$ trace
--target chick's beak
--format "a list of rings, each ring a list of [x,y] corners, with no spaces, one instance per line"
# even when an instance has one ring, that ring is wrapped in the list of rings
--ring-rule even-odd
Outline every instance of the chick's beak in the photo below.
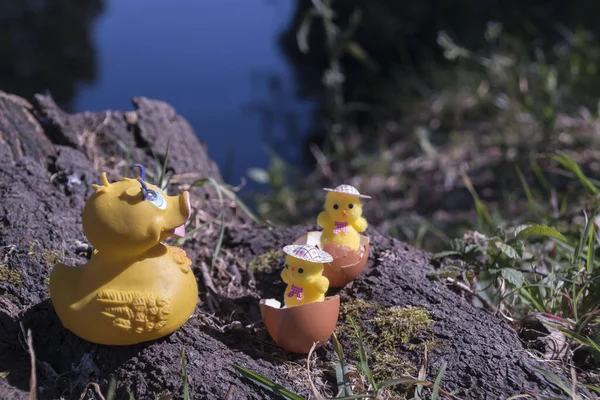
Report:
[[[348,210],[344,209],[342,210],[342,214],[344,217],[347,216],[347,211]]]

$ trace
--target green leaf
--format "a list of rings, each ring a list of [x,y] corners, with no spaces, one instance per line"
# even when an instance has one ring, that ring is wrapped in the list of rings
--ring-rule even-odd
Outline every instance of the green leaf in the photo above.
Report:
[[[498,249],[508,257],[512,259],[516,259],[520,258],[518,253],[514,248],[507,244],[502,242],[497,241],[495,244]]]
[[[500,273],[503,278],[515,286],[518,287],[522,286],[524,282],[524,276],[522,272],[514,269],[512,268],[503,268]]]
[[[528,236],[539,236],[552,237],[558,239],[567,243],[567,239],[559,232],[553,227],[550,227],[546,225],[532,225],[530,226],[524,227],[515,232],[515,236],[517,239],[522,238]]]
[[[506,240],[506,231],[501,227],[497,227],[494,232],[494,235],[492,236],[496,236],[499,238],[504,241]]]
[[[434,382],[433,388],[432,391],[431,400],[438,400],[439,393],[441,380],[447,366],[447,362],[444,362],[439,371]]]
[[[464,251],[465,247],[465,243],[463,240],[459,239],[452,239],[450,242],[450,248],[454,251],[462,253]]]
[[[593,194],[597,194],[599,190],[583,173],[580,168],[578,164],[570,157],[564,154],[551,154],[549,157],[558,162],[564,167],[571,172],[576,175],[582,185],[589,191]]]
[[[514,248],[517,253],[519,258],[523,258],[525,247],[525,245],[523,241],[521,240],[517,240],[512,243],[512,247]]]
[[[534,369],[535,369],[543,375],[552,383],[559,388],[566,394],[570,396],[572,396],[572,390],[561,379],[553,373],[549,371],[539,367],[535,365],[532,365]]]
[[[262,168],[258,168],[252,167],[247,170],[247,175],[253,180],[257,182],[262,184],[266,184],[269,183],[270,177],[268,171]]]
[[[272,393],[279,395],[287,399],[294,400],[305,400],[300,396],[273,382],[259,374],[234,363],[233,367],[237,369],[240,373],[260,386],[264,388]]]

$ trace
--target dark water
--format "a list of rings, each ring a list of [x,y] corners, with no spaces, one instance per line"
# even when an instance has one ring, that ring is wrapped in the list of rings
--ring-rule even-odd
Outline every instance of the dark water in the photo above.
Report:
[[[144,96],[168,102],[191,123],[199,138],[207,144],[210,156],[218,163],[227,180],[233,184],[239,184],[248,167],[268,167],[267,146],[275,146],[282,139],[288,142],[286,127],[269,123],[266,113],[258,111],[270,105],[292,110],[299,118],[310,109],[308,102],[302,103],[293,99],[294,88],[290,70],[277,45],[277,37],[292,17],[294,3],[288,1],[242,0],[70,0],[58,1],[30,0],[7,8],[2,21],[12,21],[12,29],[4,39],[5,45],[23,34],[22,43],[31,47],[30,52],[43,51],[37,56],[20,49],[20,61],[2,63],[0,89],[27,95],[47,89],[63,107],[74,112],[87,110],[98,111],[109,109],[123,110],[130,109],[132,96]],[[284,150],[292,161],[298,154],[291,146]],[[6,48],[2,55],[10,54]]]

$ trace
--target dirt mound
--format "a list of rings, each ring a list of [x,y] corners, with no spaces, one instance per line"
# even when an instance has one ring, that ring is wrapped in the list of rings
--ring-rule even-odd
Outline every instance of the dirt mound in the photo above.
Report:
[[[0,399],[28,398],[31,365],[24,333],[31,329],[36,358],[38,397],[44,399],[79,398],[87,382],[97,382],[105,394],[112,378],[117,382],[117,398],[127,398],[128,391],[140,400],[171,392],[179,399],[182,395],[181,353],[183,348],[192,399],[269,399],[271,394],[240,375],[232,365],[239,364],[307,397],[310,393],[303,357],[284,353],[273,344],[259,321],[258,297],[280,297],[284,287],[278,275],[283,256],[273,253],[312,227],[268,228],[251,225],[234,213],[223,235],[222,262],[226,270],[204,268],[210,263],[216,235],[198,235],[183,243],[201,288],[201,300],[189,321],[172,335],[149,343],[126,347],[102,346],[86,342],[63,328],[49,300],[47,277],[57,260],[70,265],[84,264],[91,250],[81,229],[81,211],[101,171],[107,171],[111,180],[134,174],[133,162],[155,167],[164,162],[168,142],[170,146],[168,164],[173,170],[172,186],[189,189],[192,182],[208,178],[221,182],[220,174],[187,122],[165,103],[142,98],[134,99],[135,111],[66,115],[47,97],[38,97],[34,105],[0,92],[0,154],[3,160],[0,177]],[[446,390],[461,389],[462,398],[503,398],[528,391],[539,394],[556,395],[558,390],[533,368],[535,362],[524,351],[514,330],[487,312],[475,308],[443,284],[426,276],[435,269],[428,254],[369,229],[373,249],[366,271],[356,282],[339,292],[344,305],[338,334],[350,359],[356,350],[349,325],[358,324],[367,338],[382,338],[391,344],[387,360],[400,360],[414,375],[423,361],[423,343],[430,343],[427,379],[432,381],[443,362],[449,363],[441,385]],[[423,329],[397,338],[388,334],[403,330],[394,318],[387,333],[381,331],[381,315],[403,315],[405,310],[423,310]],[[192,190],[199,218],[218,219],[223,208],[214,188],[206,185]],[[334,394],[335,380],[329,373],[334,357],[331,342],[316,351],[319,361],[314,373],[318,391]]]

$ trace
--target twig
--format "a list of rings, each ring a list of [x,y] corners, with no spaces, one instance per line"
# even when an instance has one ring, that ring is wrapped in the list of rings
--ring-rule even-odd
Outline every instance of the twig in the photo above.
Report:
[[[572,400],[578,400],[580,399],[578,393],[578,383],[577,374],[574,366],[572,365],[571,364],[570,370],[571,374],[572,386]]]
[[[488,311],[496,312],[496,309],[485,299],[482,296],[475,292],[473,290],[463,283],[453,278],[449,277],[447,278],[446,278],[448,282],[452,284],[456,287],[468,293],[477,298]]]
[[[206,287],[214,292],[215,294],[219,292],[217,290],[215,287],[207,265],[203,260],[200,264],[200,267],[202,274],[203,281]]]
[[[91,385],[95,392],[95,393],[101,400],[105,400],[105,398],[102,394],[100,388],[98,384],[94,382],[89,382],[84,389],[80,397],[80,400],[84,399],[88,389]]]
[[[200,264],[200,268],[202,273],[202,279],[207,289],[207,302],[210,309],[213,314],[216,314],[220,306],[220,302],[216,297],[219,293],[215,287],[207,265],[203,260]]]
[[[323,175],[331,180],[332,174],[331,168],[328,165],[326,157],[321,150],[315,143],[310,145],[310,150],[313,155],[318,163]]]
[[[37,389],[36,366],[36,359],[32,341],[32,336],[31,331],[32,330],[28,329],[27,334],[27,342],[30,356],[31,368],[30,385],[30,389],[29,400],[36,400],[37,396]]]
[[[232,396],[235,388],[236,387],[232,384],[229,389],[224,400],[229,400]]]
[[[228,272],[230,272],[233,276],[233,282],[236,283],[240,284],[242,281],[242,277],[240,272],[236,264],[237,263],[231,263],[228,268]]]
[[[318,343],[319,342],[314,342],[308,354],[307,359],[306,366],[307,364],[307,373],[312,392],[315,397],[316,400],[318,400],[323,399],[323,398],[319,392],[314,384],[311,376],[310,367],[310,361],[312,354],[316,348]]]

